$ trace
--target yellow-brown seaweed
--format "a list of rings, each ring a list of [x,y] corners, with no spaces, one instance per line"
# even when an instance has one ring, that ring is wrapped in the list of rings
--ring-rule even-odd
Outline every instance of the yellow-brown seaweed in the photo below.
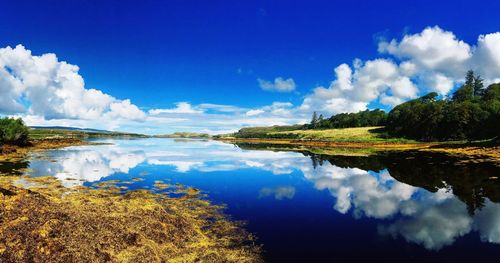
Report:
[[[0,176],[0,262],[176,262],[261,262],[260,247],[254,244],[254,237],[243,229],[240,223],[229,220],[220,212],[220,207],[195,196],[195,190],[188,190],[189,194],[181,198],[174,198],[144,190],[130,191],[123,195],[111,188],[103,188],[93,189],[84,187],[64,188],[58,181],[51,177],[32,178],[28,177]]]

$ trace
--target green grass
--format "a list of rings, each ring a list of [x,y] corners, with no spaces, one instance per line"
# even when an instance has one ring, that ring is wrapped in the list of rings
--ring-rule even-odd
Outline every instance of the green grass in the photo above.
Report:
[[[346,128],[334,129],[312,130],[299,130],[275,132],[266,133],[269,138],[284,139],[316,140],[323,141],[350,142],[379,143],[387,142],[394,143],[416,143],[416,141],[399,138],[389,138],[383,130],[383,127],[360,127],[358,128]]]

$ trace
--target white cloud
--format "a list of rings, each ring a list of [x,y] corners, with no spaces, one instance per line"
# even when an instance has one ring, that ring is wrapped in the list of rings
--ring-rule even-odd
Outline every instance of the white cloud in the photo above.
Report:
[[[255,110],[250,110],[246,112],[246,115],[249,116],[255,116],[263,113],[266,111],[259,109],[253,109]]]
[[[377,101],[390,107],[431,91],[435,91],[443,95],[448,95],[457,84],[461,83],[467,70],[472,69],[485,78],[486,85],[500,80],[500,32],[479,36],[477,45],[471,45],[457,38],[455,34],[436,26],[425,28],[421,33],[406,35],[400,40],[380,41],[378,50],[381,54],[392,56],[392,58],[380,58],[363,61],[355,59],[352,66],[341,64],[335,70],[335,80],[327,87],[317,87],[311,94],[307,95],[299,109],[304,112],[318,111],[323,113],[332,114],[343,112],[354,112],[366,109],[370,103]]]
[[[378,49],[382,57],[366,60],[356,59],[350,64],[343,63],[335,68],[333,81],[328,85],[315,87],[298,105],[293,105],[289,102],[278,102],[258,107],[241,107],[230,105],[209,103],[193,104],[186,102],[178,102],[173,108],[160,108],[152,109],[145,113],[129,100],[120,100],[99,90],[85,87],[84,79],[78,72],[78,67],[63,61],[59,61],[55,54],[32,55],[24,46],[0,48],[0,113],[21,116],[31,125],[57,125],[111,129],[148,133],[165,133],[179,131],[206,131],[213,133],[220,131],[233,131],[245,126],[261,126],[306,123],[314,111],[327,115],[345,112],[355,112],[367,109],[371,105],[379,103],[388,108],[431,91],[435,91],[442,95],[449,95],[457,85],[463,82],[464,73],[469,69],[473,69],[485,79],[485,84],[500,81],[500,32],[480,35],[476,43],[467,43],[460,39],[453,33],[435,26],[426,28],[419,33],[406,35],[401,38],[388,41],[380,41]],[[268,91],[289,92],[296,89],[295,80],[278,77],[271,81],[258,79],[261,88]]]
[[[261,79],[257,79],[258,83],[261,88],[266,91],[286,92],[290,92],[296,89],[296,85],[293,79],[291,78],[286,79],[286,80],[281,77],[274,78],[274,82]]]
[[[86,88],[82,77],[78,72],[79,68],[66,62],[58,60],[55,54],[44,54],[40,56],[35,56],[21,44],[14,48],[8,47],[0,49],[0,90],[2,94],[0,110],[5,113],[20,113],[41,116],[45,119],[80,119],[87,120],[98,119],[107,114],[115,118],[138,120],[145,118],[145,114],[127,100],[121,101],[99,90]]]
[[[480,35],[478,39],[478,44],[476,48],[475,55],[473,60],[473,64],[480,72],[484,77],[492,82],[496,82],[500,81],[500,31],[492,34]]]
[[[114,118],[123,116],[127,116],[128,119],[135,120],[143,120],[146,116],[146,114],[135,105],[131,103],[129,99],[121,101],[111,103],[109,107],[110,107],[111,110],[107,113],[105,114],[109,114],[111,118]]]
[[[157,115],[166,113],[185,114],[198,114],[203,113],[203,110],[196,109],[192,107],[190,103],[184,102],[179,102],[176,104],[176,108],[168,109],[155,109],[149,110],[149,114],[153,115]]]
[[[446,31],[436,26],[426,28],[420,33],[404,36],[400,42],[393,40],[390,43],[384,42],[379,43],[379,51],[382,53],[386,52],[399,58],[411,60],[415,64],[423,68],[447,73],[459,78],[463,77],[467,69],[467,62],[472,56],[470,45],[458,39],[452,32]]]
[[[397,64],[390,60],[386,59],[376,59],[364,62],[356,60],[354,64],[354,72],[348,64],[342,64],[335,69],[336,79],[332,82],[328,88],[322,87],[316,88],[313,93],[307,96],[300,107],[304,111],[319,111],[329,114],[333,114],[343,112],[355,112],[367,109],[368,104],[374,100],[379,99],[383,104],[394,105],[407,99],[416,98],[418,90],[408,77],[403,75]]]

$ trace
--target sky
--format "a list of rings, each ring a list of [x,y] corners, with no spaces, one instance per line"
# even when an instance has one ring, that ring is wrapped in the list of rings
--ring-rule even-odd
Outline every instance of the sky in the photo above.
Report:
[[[2,0],[0,6],[0,115],[21,117],[30,125],[59,125],[156,134],[184,131],[205,132],[215,134],[235,131],[241,127],[291,124],[308,122],[314,110],[328,117],[336,113],[378,108],[388,110],[400,103],[434,91],[445,97],[450,95],[460,84],[466,71],[472,68],[489,83],[500,81],[500,20],[493,10],[500,10],[499,1],[273,1],[156,1],[146,0],[136,1],[62,0],[14,1]]]

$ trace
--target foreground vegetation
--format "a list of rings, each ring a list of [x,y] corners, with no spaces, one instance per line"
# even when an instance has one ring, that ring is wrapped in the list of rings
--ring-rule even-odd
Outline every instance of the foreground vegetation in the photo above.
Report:
[[[54,177],[34,177],[0,176],[0,262],[194,262],[260,262],[260,248],[254,244],[253,236],[244,231],[238,223],[229,220],[220,211],[221,207],[212,205],[206,200],[199,198],[199,191],[178,186],[169,190],[183,196],[179,198],[171,198],[164,189],[169,186],[163,183],[157,183],[157,192],[142,190],[123,193],[111,184],[101,184],[95,189],[82,187],[69,189],[62,187]]]

